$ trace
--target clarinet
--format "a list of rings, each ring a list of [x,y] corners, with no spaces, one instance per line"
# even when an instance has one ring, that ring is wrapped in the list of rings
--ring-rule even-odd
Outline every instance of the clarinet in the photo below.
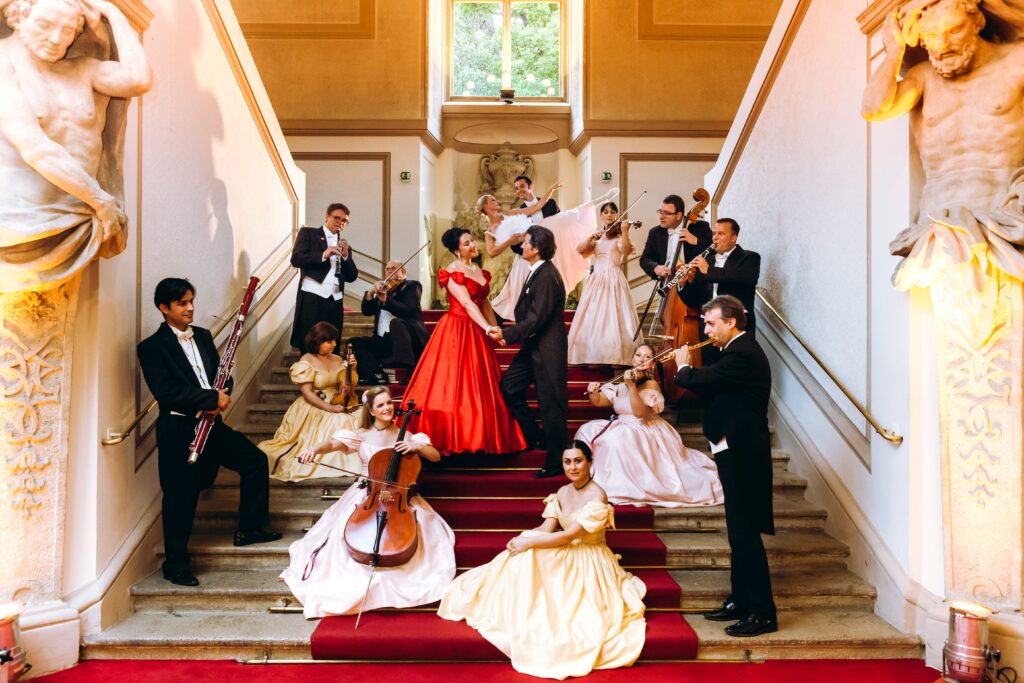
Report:
[[[254,276],[249,279],[247,288],[237,314],[233,330],[219,364],[213,388],[219,391],[225,387],[230,377],[236,351],[241,338],[242,328],[243,323],[249,312],[259,279]],[[188,464],[194,464],[202,452],[210,432],[217,417],[203,412],[196,427],[194,438],[189,447]]]
[[[662,285],[658,287],[659,294],[664,295],[681,280],[688,277],[693,267],[692,262],[685,264],[679,268],[673,276]],[[713,243],[698,256],[705,259],[714,249]]]

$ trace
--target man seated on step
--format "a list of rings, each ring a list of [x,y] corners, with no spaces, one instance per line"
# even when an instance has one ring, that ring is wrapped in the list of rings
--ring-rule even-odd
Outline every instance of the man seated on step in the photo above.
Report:
[[[200,491],[211,486],[221,465],[240,473],[239,519],[233,545],[242,546],[280,539],[283,534],[265,530],[269,517],[268,461],[265,455],[242,434],[225,425],[220,416],[230,403],[231,379],[224,390],[212,389],[219,363],[219,356],[210,331],[193,325],[195,288],[187,279],[166,277],[157,284],[153,302],[165,318],[156,332],[138,345],[137,354],[145,380],[159,406],[156,428],[159,477],[163,494],[162,511],[165,551],[163,574],[172,583],[185,586],[198,586],[200,581],[191,573],[187,548]],[[204,413],[217,416],[203,451],[195,464],[187,464],[189,450],[199,418]]]
[[[363,296],[360,311],[365,315],[374,317],[373,329],[375,333],[370,337],[355,337],[350,339],[361,373],[363,384],[388,384],[388,379],[382,368],[391,367],[411,370],[417,363],[430,336],[423,319],[421,307],[422,286],[419,282],[407,279],[407,272],[400,261],[389,261],[385,266],[386,279],[378,282]]]

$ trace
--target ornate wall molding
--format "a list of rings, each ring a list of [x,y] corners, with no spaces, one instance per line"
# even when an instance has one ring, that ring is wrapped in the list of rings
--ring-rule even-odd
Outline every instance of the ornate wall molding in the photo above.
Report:
[[[4,591],[0,598],[36,603],[60,597],[62,571],[69,437],[73,324],[81,275],[52,290],[0,294],[0,449],[5,485],[0,513],[0,531],[7,545],[0,566],[0,584]]]
[[[861,31],[866,35],[871,35],[881,26],[887,16],[893,11],[908,1],[906,0],[875,0],[856,18]]]
[[[728,24],[696,23],[676,24],[660,23],[655,20],[654,0],[637,0],[637,37],[641,40],[717,41],[741,41],[762,42],[766,40],[772,28],[770,24]]]
[[[153,17],[152,11],[140,0],[112,0],[112,4],[119,8],[134,27],[141,32],[148,29]]]
[[[376,0],[359,0],[358,22],[246,22],[243,16],[239,16],[240,26],[247,39],[374,39],[376,35]],[[244,15],[244,10],[239,14]]]

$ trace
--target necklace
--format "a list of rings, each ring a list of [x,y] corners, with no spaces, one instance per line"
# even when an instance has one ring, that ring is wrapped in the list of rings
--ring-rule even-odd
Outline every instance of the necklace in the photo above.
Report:
[[[577,487],[574,485],[575,490],[580,491],[585,488],[589,485],[593,479],[592,477],[588,477],[588,481],[581,486]]]
[[[384,427],[379,427],[378,428],[376,420],[372,425],[373,428],[377,431],[385,431],[391,427],[390,423],[385,425]]]
[[[475,275],[478,270],[478,267],[470,262],[465,262],[465,263],[460,260],[459,263],[465,268]]]

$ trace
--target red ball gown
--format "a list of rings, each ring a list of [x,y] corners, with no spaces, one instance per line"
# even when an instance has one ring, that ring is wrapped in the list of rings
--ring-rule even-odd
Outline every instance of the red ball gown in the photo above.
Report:
[[[426,346],[403,397],[403,407],[412,399],[423,412],[413,423],[418,432],[429,434],[432,444],[444,453],[481,452],[498,454],[516,452],[526,448],[525,439],[502,398],[499,386],[499,370],[493,342],[470,316],[455,297],[449,296],[449,310],[439,321]],[[483,270],[486,284],[482,285],[460,272],[449,272],[441,268],[438,272],[439,285],[446,288],[449,280],[466,287],[473,302],[482,309],[490,290],[491,274]]]

